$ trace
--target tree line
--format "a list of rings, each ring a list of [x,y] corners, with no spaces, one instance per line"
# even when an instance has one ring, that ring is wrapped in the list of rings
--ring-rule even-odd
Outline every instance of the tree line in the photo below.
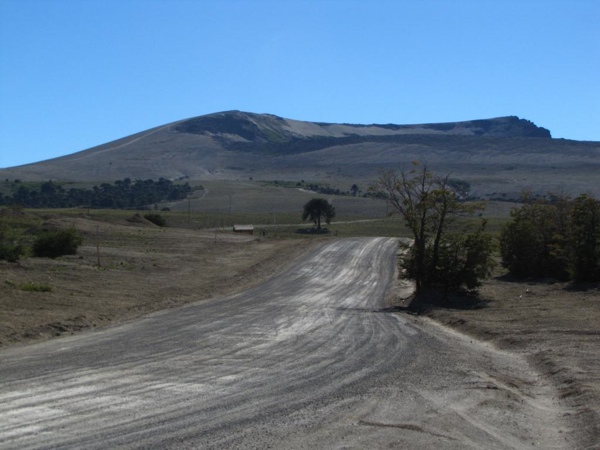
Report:
[[[331,186],[329,184],[321,185],[317,183],[307,182],[303,180],[297,182],[274,180],[271,184],[278,186],[292,188],[302,188],[317,193],[327,195],[350,196],[358,197],[361,192],[361,188],[356,184],[352,185],[349,190],[345,191]],[[364,193],[363,197],[372,197],[371,193]]]
[[[430,289],[447,294],[451,292],[475,292],[495,266],[493,255],[499,248],[502,266],[507,269],[509,274],[518,278],[550,278],[562,281],[589,282],[600,282],[600,201],[587,193],[574,198],[551,194],[543,198],[524,194],[522,206],[511,210],[511,219],[503,228],[497,241],[486,231],[486,219],[472,217],[486,206],[481,202],[466,202],[460,188],[447,177],[430,172],[425,164],[414,162],[410,170],[384,170],[370,190],[381,194],[404,221],[412,236],[412,244],[408,246],[401,262],[401,268],[407,277],[415,281],[417,295]]]
[[[67,189],[62,185],[52,181],[42,183],[39,188],[27,186],[20,183],[15,183],[12,195],[0,196],[0,205],[17,205],[30,208],[65,208],[83,206],[95,208],[125,209],[130,208],[141,209],[153,204],[163,201],[174,201],[184,199],[192,190],[190,183],[176,184],[169,180],[162,178],[156,181],[150,179],[133,181],[128,178],[114,182],[113,184],[103,183],[90,189],[78,188],[71,188]]]

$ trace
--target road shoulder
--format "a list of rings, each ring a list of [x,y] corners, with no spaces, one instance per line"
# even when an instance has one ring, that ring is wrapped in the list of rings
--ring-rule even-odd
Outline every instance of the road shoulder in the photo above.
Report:
[[[560,412],[569,424],[567,440],[579,448],[592,448],[599,444],[600,428],[600,352],[600,289],[598,285],[581,286],[577,288],[561,283],[522,283],[496,279],[485,281],[481,289],[480,305],[470,308],[433,307],[429,309],[420,316],[407,316],[414,321],[432,329],[442,327],[487,344],[497,349],[521,356],[540,377],[540,383],[550,385]],[[405,306],[408,301],[405,297],[404,302],[397,298],[399,306]],[[516,385],[521,390],[527,387]]]

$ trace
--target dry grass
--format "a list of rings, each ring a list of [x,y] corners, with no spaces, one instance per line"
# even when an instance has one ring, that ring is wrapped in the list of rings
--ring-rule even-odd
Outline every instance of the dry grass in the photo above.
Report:
[[[310,248],[306,241],[236,235],[232,233],[156,227],[144,220],[131,222],[114,217],[110,222],[86,218],[55,217],[47,220],[46,225],[57,227],[75,227],[84,234],[84,243],[76,256],[65,256],[54,260],[43,258],[25,258],[17,263],[0,262],[0,347],[132,319],[147,313],[234,292],[253,285],[270,276],[297,256]]]

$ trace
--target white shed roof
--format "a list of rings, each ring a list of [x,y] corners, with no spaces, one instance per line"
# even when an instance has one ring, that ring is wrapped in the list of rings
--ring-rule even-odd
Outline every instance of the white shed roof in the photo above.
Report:
[[[244,224],[240,225],[234,225],[233,227],[234,231],[249,231],[254,229],[253,225],[249,224]]]

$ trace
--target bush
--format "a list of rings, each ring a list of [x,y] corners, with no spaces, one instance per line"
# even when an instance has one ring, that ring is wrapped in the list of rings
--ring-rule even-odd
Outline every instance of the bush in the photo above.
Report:
[[[425,249],[424,261],[428,270],[423,276],[423,286],[429,289],[439,290],[445,294],[452,293],[475,293],[482,284],[481,280],[488,277],[494,265],[492,254],[493,247],[491,234],[485,233],[486,224],[484,221],[476,231],[458,233],[445,233],[441,238],[439,250],[436,259],[433,243],[428,243]],[[415,250],[414,245],[401,262],[401,264],[409,278],[414,278],[415,264]]]
[[[22,244],[21,232],[16,228],[7,224],[3,222],[0,222],[0,260],[4,260],[10,262],[16,262],[24,252],[24,247]]]
[[[161,215],[157,213],[149,213],[144,215],[144,218],[151,222],[160,227],[165,227],[167,226],[166,221],[166,219]]]
[[[25,283],[19,286],[22,291],[29,292],[50,292],[52,291],[52,287],[46,284],[37,283],[32,282],[26,283]]]
[[[13,241],[0,241],[0,260],[4,260],[10,262],[14,262],[18,261],[19,257],[24,253],[24,247],[20,243]]]
[[[73,228],[69,229],[50,231],[45,231],[38,235],[33,245],[33,256],[55,258],[64,255],[72,255],[76,254],[78,246],[82,244],[83,240],[79,232]]]

